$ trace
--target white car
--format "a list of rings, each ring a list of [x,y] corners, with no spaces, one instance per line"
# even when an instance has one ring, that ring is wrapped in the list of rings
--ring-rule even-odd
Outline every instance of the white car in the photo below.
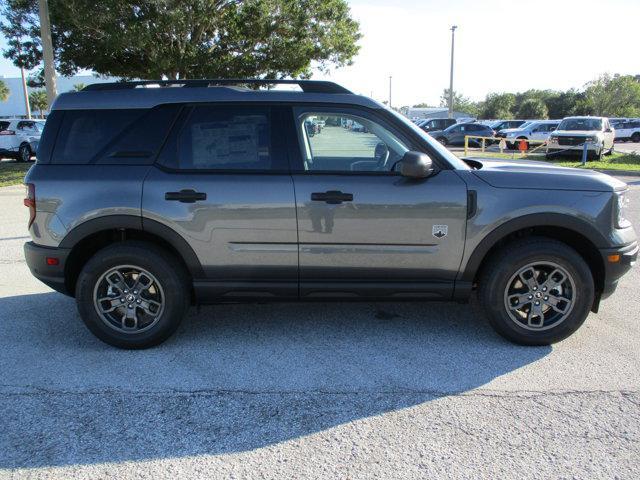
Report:
[[[546,154],[548,158],[553,155],[575,151],[580,152],[584,150],[585,144],[589,155],[599,159],[605,154],[613,154],[615,131],[611,126],[607,117],[576,116],[578,117],[566,117],[560,124],[557,129],[550,137],[548,142]]]
[[[11,118],[7,119],[0,119],[0,158],[14,158],[19,161],[29,161],[36,151],[38,143],[44,127],[44,120],[40,120],[14,119]]]
[[[615,128],[615,141],[623,141],[630,140],[635,143],[640,142],[640,119],[633,120],[628,120],[624,122],[619,123]]]
[[[512,129],[505,129],[501,131],[501,135],[506,139],[507,147],[511,149],[517,149],[521,140],[536,140],[531,144],[531,148],[534,148],[540,145],[549,138],[550,134],[557,128],[560,123],[560,120],[539,120],[537,121],[529,121],[522,125],[521,127]]]

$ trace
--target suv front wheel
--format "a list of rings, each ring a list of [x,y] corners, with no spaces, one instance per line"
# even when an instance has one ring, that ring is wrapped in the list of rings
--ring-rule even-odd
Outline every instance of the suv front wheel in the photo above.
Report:
[[[548,345],[565,339],[580,327],[588,315],[594,300],[594,285],[591,271],[582,257],[574,250],[565,244],[554,240],[538,237],[530,237],[507,245],[491,257],[480,278],[479,297],[490,323],[497,332],[511,341],[525,345]]]
[[[86,263],[79,276],[76,287],[76,300],[81,317],[90,331],[103,341],[118,348],[139,349],[154,346],[164,341],[177,329],[189,306],[189,294],[187,276],[181,264],[170,253],[144,242],[126,241],[111,245],[99,251]]]

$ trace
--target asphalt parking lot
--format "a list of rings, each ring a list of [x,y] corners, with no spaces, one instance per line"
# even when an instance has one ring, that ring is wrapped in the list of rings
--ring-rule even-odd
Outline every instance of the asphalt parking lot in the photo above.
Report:
[[[176,335],[160,347],[145,351],[120,351],[98,342],[82,325],[72,300],[48,289],[29,274],[21,250],[27,236],[22,187],[0,188],[0,419],[0,478],[359,478],[637,478],[640,470],[640,274],[638,267],[624,278],[616,294],[602,303],[600,313],[591,315],[578,333],[554,347],[530,348],[515,346],[496,336],[472,304],[429,303],[298,304],[213,306],[192,311]],[[640,232],[640,177],[620,177],[631,185],[632,221]]]

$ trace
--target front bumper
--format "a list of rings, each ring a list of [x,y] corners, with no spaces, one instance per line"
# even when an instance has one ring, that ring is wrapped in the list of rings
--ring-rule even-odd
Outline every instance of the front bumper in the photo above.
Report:
[[[555,143],[553,144],[548,144],[546,152],[548,154],[553,154],[563,152],[573,152],[578,153],[583,152],[584,148],[584,144],[578,145],[560,145]],[[590,152],[598,152],[601,148],[601,144],[593,143],[587,143],[587,150]]]
[[[66,295],[72,295],[68,291],[65,284],[65,265],[71,249],[66,249],[40,246],[32,242],[26,242],[24,246],[25,260],[31,272],[36,278],[55,290]],[[57,265],[49,265],[46,260],[49,259],[57,259]]]
[[[604,265],[604,279],[603,290],[600,298],[603,299],[608,297],[616,290],[619,279],[635,265],[637,259],[639,248],[637,241],[625,246],[608,249],[601,249],[600,253],[603,259]],[[619,256],[618,261],[610,261],[610,256]]]

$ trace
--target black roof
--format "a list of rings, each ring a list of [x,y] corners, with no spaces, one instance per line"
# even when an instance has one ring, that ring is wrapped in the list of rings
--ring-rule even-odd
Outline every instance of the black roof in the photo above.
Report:
[[[151,108],[160,104],[175,103],[218,102],[271,102],[294,103],[343,103],[379,109],[384,107],[370,98],[354,94],[345,88],[335,83],[327,81],[297,80],[227,79],[203,79],[201,80],[164,80],[100,83],[92,84],[77,92],[70,92],[59,95],[53,105],[51,110],[90,109],[120,109]],[[302,91],[269,89],[260,90],[255,87],[261,86],[284,85],[297,85]]]

